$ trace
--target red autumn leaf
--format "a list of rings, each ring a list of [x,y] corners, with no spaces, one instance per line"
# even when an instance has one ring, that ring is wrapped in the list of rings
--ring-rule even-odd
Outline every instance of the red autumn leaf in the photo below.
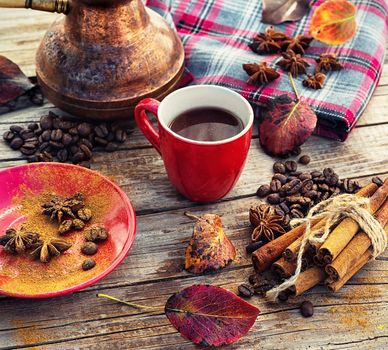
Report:
[[[274,156],[279,156],[286,155],[305,142],[311,135],[315,128],[317,121],[317,117],[314,111],[305,102],[291,99],[288,95],[277,96],[270,104],[269,107],[263,114],[263,120],[259,127],[260,144],[267,153]]]
[[[197,221],[194,230],[193,235],[186,250],[185,257],[185,269],[190,272],[195,273],[212,273],[224,267],[235,259],[236,253],[235,247],[223,231],[221,219],[218,215],[212,214],[207,214],[200,217],[196,217]]]
[[[301,19],[308,11],[310,7],[310,0],[263,0],[263,7],[262,20],[264,23],[277,24],[287,21],[295,21]]]
[[[339,45],[344,43],[349,40],[355,35],[357,26],[356,19],[357,10],[356,6],[349,1],[345,0],[328,0],[320,5],[315,11],[312,17],[310,31],[312,36],[316,39],[330,45]]]
[[[24,74],[17,65],[5,57],[0,55],[0,104],[4,104],[9,102],[24,94],[29,90],[33,88],[34,86],[30,81]]]
[[[170,297],[167,302],[165,308],[166,315],[172,324],[183,336],[196,344],[200,344],[206,346],[219,346],[229,344],[236,341],[248,332],[255,322],[260,310],[253,306],[234,294],[222,288],[208,285],[193,285]]]

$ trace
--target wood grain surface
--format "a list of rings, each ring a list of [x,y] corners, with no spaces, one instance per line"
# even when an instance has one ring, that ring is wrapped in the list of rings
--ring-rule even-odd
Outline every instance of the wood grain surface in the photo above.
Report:
[[[109,301],[95,298],[97,292],[110,294],[123,299],[148,305],[162,306],[172,293],[196,283],[207,283],[221,286],[234,292],[252,271],[250,260],[244,251],[251,231],[247,213],[250,205],[258,200],[255,195],[257,187],[270,179],[273,160],[261,151],[255,131],[246,168],[234,190],[218,203],[207,205],[194,204],[177,194],[168,181],[161,158],[136,129],[128,141],[114,154],[99,153],[95,155],[92,167],[113,179],[123,188],[134,204],[138,217],[138,229],[136,241],[129,255],[115,271],[99,283],[85,290],[63,297],[47,300],[20,300],[0,296],[0,349],[193,349],[197,348],[178,334],[163,314],[149,314]],[[304,296],[282,304],[271,304],[260,298],[251,298],[251,302],[260,308],[261,314],[252,330],[238,342],[223,348],[231,349],[387,349],[388,338],[388,251],[371,262],[336,294],[332,294],[322,287],[315,288]],[[386,61],[380,84],[356,129],[344,144],[314,136],[303,147],[303,152],[311,155],[312,163],[305,170],[332,166],[343,177],[357,179],[364,185],[375,175],[388,177],[388,61]],[[198,215],[209,212],[221,214],[225,230],[237,247],[237,259],[221,273],[210,276],[192,276],[183,270],[184,251],[192,232],[193,222],[182,214],[187,208]],[[48,26],[58,15],[22,10],[0,9],[0,52],[18,64],[27,75],[34,76],[34,54],[41,38]],[[49,110],[56,110],[47,101],[43,107],[30,107],[0,115],[0,135],[13,124],[25,124],[34,121]],[[0,169],[27,162],[18,152],[12,151],[0,140]],[[303,299],[311,300],[315,306],[314,317],[307,319],[301,317],[298,307]]]

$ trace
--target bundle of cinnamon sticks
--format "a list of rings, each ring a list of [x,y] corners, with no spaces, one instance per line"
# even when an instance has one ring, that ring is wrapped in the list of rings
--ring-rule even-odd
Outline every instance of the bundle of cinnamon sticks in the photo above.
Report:
[[[298,296],[323,281],[328,289],[334,292],[338,290],[366,264],[373,256],[371,240],[367,234],[361,230],[358,223],[347,216],[333,228],[324,243],[320,245],[308,243],[303,252],[302,265],[302,271],[293,285],[286,290],[283,296]],[[252,255],[253,264],[257,272],[263,272],[271,267],[281,278],[286,279],[293,275],[296,269],[296,262],[306,225],[302,224],[258,249]],[[355,196],[369,198],[369,211],[384,229],[388,237],[388,178],[380,188],[374,182],[366,186],[359,191]],[[312,230],[318,230],[325,226],[326,218],[317,219],[311,223]]]

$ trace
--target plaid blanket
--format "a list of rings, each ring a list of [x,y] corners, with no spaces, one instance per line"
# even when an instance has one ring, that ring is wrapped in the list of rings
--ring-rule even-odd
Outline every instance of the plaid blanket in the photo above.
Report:
[[[252,52],[248,46],[253,36],[259,32],[264,32],[268,25],[261,22],[262,4],[261,0],[148,0],[147,5],[163,15],[178,32],[184,44],[186,56],[186,66],[192,75],[192,84],[216,84],[234,89],[255,105],[265,104],[267,100],[286,93],[294,97],[288,75],[280,70],[281,78],[263,87],[258,88],[246,83],[248,77],[242,68],[242,63],[253,63],[264,60],[274,67],[279,59],[279,55],[260,56]],[[311,63],[310,72],[314,71],[315,59],[322,53],[335,52],[345,67],[341,72],[329,72],[324,88],[316,91],[302,87],[303,76],[299,76],[296,81],[298,90],[317,113],[319,119],[315,134],[344,141],[361,116],[377,85],[381,75],[384,59],[388,22],[388,0],[353,0],[358,9],[357,17],[358,29],[355,38],[340,46],[328,46],[315,40],[304,56]],[[290,36],[308,34],[310,20],[314,9],[321,4],[324,0],[313,1],[310,13],[297,22],[289,22],[275,27]]]

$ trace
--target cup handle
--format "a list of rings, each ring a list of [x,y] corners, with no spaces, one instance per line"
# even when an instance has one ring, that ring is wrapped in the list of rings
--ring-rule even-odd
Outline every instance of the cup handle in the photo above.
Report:
[[[150,98],[146,98],[139,102],[135,108],[135,119],[137,124],[139,128],[153,146],[158,152],[161,156],[160,142],[160,138],[159,133],[155,130],[147,116],[146,111],[148,111],[155,115],[158,119],[158,110],[160,102],[154,99]]]

